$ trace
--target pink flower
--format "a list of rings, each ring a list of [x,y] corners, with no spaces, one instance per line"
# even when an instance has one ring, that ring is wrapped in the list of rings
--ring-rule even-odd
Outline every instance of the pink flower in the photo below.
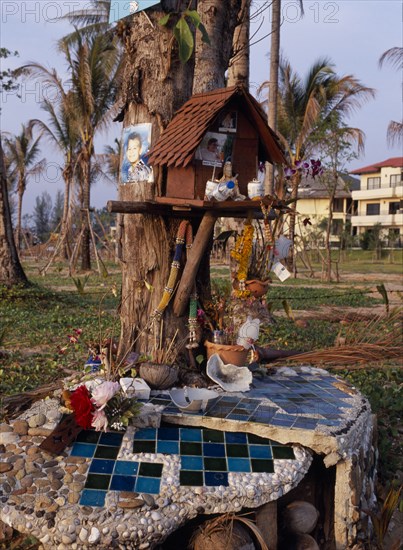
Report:
[[[96,431],[106,431],[108,425],[108,421],[106,416],[103,410],[96,410],[93,415],[91,426],[94,427]]]
[[[92,392],[92,401],[101,411],[105,407],[107,403],[120,389],[120,384],[117,382],[109,382],[107,381],[94,388]]]

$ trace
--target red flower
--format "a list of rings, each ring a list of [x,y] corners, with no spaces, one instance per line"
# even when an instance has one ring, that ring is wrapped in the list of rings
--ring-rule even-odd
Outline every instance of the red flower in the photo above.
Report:
[[[91,402],[89,392],[85,385],[80,385],[71,395],[71,406],[74,412],[77,424],[85,429],[91,428],[93,405]]]

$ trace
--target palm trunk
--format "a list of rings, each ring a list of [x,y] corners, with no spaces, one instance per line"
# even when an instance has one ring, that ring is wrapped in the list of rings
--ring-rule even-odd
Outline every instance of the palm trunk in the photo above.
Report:
[[[296,220],[297,210],[298,190],[301,179],[301,175],[298,171],[293,177],[292,182],[292,186],[291,197],[290,197],[293,201],[290,206],[291,207],[291,211],[289,215],[289,238],[292,242],[289,253],[288,260],[288,267],[296,278],[297,273],[296,262],[295,239],[295,234]]]
[[[9,202],[3,151],[1,141],[0,143],[0,283],[10,287],[19,284],[26,286],[28,284],[28,280],[20,263],[14,239]]]
[[[250,8],[251,0],[242,0],[242,5],[239,16],[240,25],[237,26],[234,33],[233,42],[233,54],[228,71],[228,79],[227,86],[233,86],[239,83],[249,89],[250,63],[250,51],[249,47],[250,29]]]
[[[63,211],[61,223],[60,235],[61,245],[60,256],[65,259],[69,259],[71,255],[71,250],[69,240],[70,221],[71,217],[70,201],[70,197],[72,185],[72,179],[69,167],[68,167],[63,175],[65,187],[64,192]]]
[[[269,91],[268,104],[268,125],[276,132],[277,124],[278,87],[279,55],[280,57],[280,36],[281,14],[281,0],[272,0],[272,13],[271,36],[270,63]],[[265,183],[266,193],[271,194],[275,193],[274,176],[274,166],[271,164],[267,164],[267,175]]]
[[[83,169],[83,192],[81,214],[82,229],[83,229],[81,241],[81,270],[86,271],[91,270],[90,241],[89,213],[90,205],[90,190],[91,168],[91,157],[88,151],[85,151],[85,159]]]
[[[19,181],[18,190],[18,197],[17,216],[16,239],[16,244],[18,252],[20,252],[21,248],[21,244],[22,238],[21,239],[22,231],[22,205],[24,190],[24,186],[22,181]]]

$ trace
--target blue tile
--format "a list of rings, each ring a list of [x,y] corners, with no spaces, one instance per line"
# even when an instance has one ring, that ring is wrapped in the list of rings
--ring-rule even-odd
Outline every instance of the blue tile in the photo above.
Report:
[[[223,472],[204,472],[204,477],[205,485],[208,486],[228,486],[228,474]]]
[[[85,506],[94,506],[103,507],[105,503],[106,491],[86,489],[85,488],[82,492],[80,499],[79,504]]]
[[[111,474],[113,470],[115,464],[114,460],[93,459],[90,466],[89,471],[89,472],[94,473],[98,473]]]
[[[249,454],[251,458],[272,458],[272,454],[270,446],[262,445],[250,445],[249,448]]]
[[[316,428],[318,421],[318,419],[309,418],[305,417],[300,417],[298,418],[297,418],[293,425],[294,428],[303,428],[311,430]]]
[[[134,439],[145,440],[155,440],[157,430],[154,428],[146,428],[142,429],[139,429],[134,435]]]
[[[227,458],[228,468],[229,472],[250,472],[251,470],[250,463],[249,459],[245,458]]]
[[[135,491],[138,492],[150,494],[159,494],[160,490],[160,478],[150,478],[138,476],[137,481],[135,487]]]
[[[162,440],[177,441],[179,440],[179,428],[159,428],[157,434],[158,440]]]
[[[201,429],[181,428],[180,437],[182,441],[197,442],[201,442],[202,438],[202,431]]]
[[[114,446],[120,447],[123,437],[123,433],[110,432],[108,433],[102,433],[101,438],[100,436],[99,444],[103,445]]]
[[[203,446],[203,452],[204,456],[215,457],[225,457],[225,447],[223,444],[217,443],[204,443]]]
[[[246,434],[244,433],[230,432],[226,432],[225,437],[227,443],[247,443]]]
[[[202,457],[190,456],[182,456],[181,459],[181,468],[184,470],[202,470],[203,468],[203,461]]]
[[[89,458],[94,456],[96,445],[92,444],[84,443],[79,443],[75,442],[73,446],[70,455],[73,456],[85,457]]]
[[[170,454],[179,454],[179,442],[177,441],[159,441],[158,439],[157,444],[157,453]]]
[[[121,475],[125,475],[134,476],[137,474],[138,468],[138,462],[130,461],[121,461],[117,460],[115,464],[114,474]]]
[[[114,475],[113,474],[110,486],[110,490],[123,491],[128,491],[133,492],[136,478],[132,476]]]
[[[294,419],[290,418],[286,419],[277,418],[276,416],[272,419],[271,423],[274,425],[289,427],[293,425]]]
[[[230,413],[232,414],[228,414],[226,418],[234,420],[245,421],[246,421],[249,419],[250,415],[248,413],[247,415],[243,414],[235,414]]]

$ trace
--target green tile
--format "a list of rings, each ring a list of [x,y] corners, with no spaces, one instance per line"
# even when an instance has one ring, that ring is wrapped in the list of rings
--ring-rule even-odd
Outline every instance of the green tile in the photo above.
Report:
[[[272,473],[274,472],[274,468],[273,461],[271,460],[251,459],[252,472],[257,473],[261,473],[263,472],[268,473]]]
[[[204,470],[213,471],[227,471],[227,463],[225,458],[218,458],[204,457]]]
[[[111,476],[110,475],[94,474],[89,474],[88,473],[86,482],[85,487],[89,489],[95,489],[106,490],[108,489]]]
[[[180,473],[180,485],[185,486],[203,486],[204,482],[203,481],[203,472],[199,471],[185,471],[181,470]]]
[[[275,459],[295,459],[294,451],[293,451],[292,447],[282,447],[274,446],[272,447],[273,457]]]
[[[98,445],[97,449],[94,456],[95,458],[112,459],[116,459],[117,456],[119,452],[119,447],[100,446]]]
[[[155,441],[139,440],[135,440],[133,443],[133,453],[147,453],[145,452],[151,453],[155,453],[156,442]]]
[[[248,447],[245,443],[245,445],[241,444],[227,444],[226,446],[227,452],[227,456],[230,457],[248,457],[249,455],[248,451]]]
[[[202,455],[202,447],[201,443],[191,442],[181,442],[180,445],[180,454],[183,455],[194,455],[198,456]]]
[[[162,470],[163,468],[163,464],[155,463],[149,463],[141,462],[140,465],[139,472],[138,476],[155,477],[161,477]]]
[[[203,432],[203,441],[206,442],[224,442],[224,432],[223,432],[216,430],[204,429]]]

